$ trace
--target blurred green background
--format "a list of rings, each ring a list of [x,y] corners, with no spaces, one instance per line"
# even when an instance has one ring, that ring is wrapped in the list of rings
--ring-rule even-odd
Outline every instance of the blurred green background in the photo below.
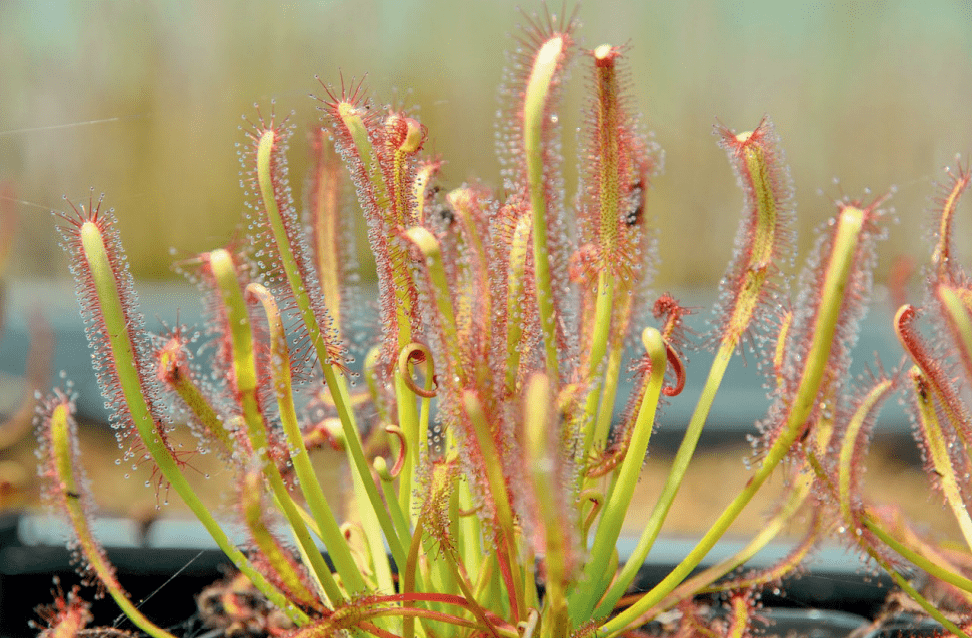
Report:
[[[225,244],[239,223],[243,202],[235,144],[242,141],[241,114],[255,119],[254,101],[268,113],[270,100],[299,127],[291,147],[292,177],[298,193],[306,167],[305,128],[319,121],[315,102],[307,94],[324,92],[313,76],[330,83],[367,73],[367,87],[379,104],[402,103],[430,128],[429,149],[448,160],[442,180],[446,188],[476,177],[497,188],[500,183],[494,148],[497,89],[517,25],[524,21],[513,1],[369,0],[279,2],[190,1],[123,2],[2,0],[0,8],[0,176],[13,181],[23,218],[11,268],[13,276],[67,276],[47,211],[64,207],[61,196],[86,201],[91,186],[118,212],[123,239],[138,278],[167,278],[173,258]],[[919,228],[943,166],[972,149],[972,2],[809,2],[692,0],[687,2],[588,2],[579,8],[581,45],[630,42],[631,101],[666,152],[666,171],[656,182],[647,210],[658,226],[662,263],[658,286],[710,285],[720,278],[729,255],[742,201],[729,168],[710,131],[715,118],[738,130],[749,130],[768,112],[782,138],[797,189],[800,245],[804,251],[812,240],[812,228],[832,213],[831,198],[899,187],[893,203],[902,221],[882,251],[881,271],[899,253],[927,259]],[[586,72],[581,57],[573,70],[561,113],[568,197],[573,197],[576,127],[580,123]],[[957,229],[960,255],[969,259],[970,214],[965,213]],[[531,14],[540,4],[516,0]]]

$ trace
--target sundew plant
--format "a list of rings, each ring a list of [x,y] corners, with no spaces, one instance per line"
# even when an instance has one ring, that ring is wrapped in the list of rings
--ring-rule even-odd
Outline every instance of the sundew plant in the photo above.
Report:
[[[901,369],[850,378],[851,351],[870,296],[877,244],[887,233],[886,199],[837,201],[790,293],[795,207],[781,142],[768,118],[740,134],[720,125],[714,131],[744,194],[742,217],[708,336],[696,340],[683,323],[689,310],[671,295],[648,292],[655,264],[649,190],[663,157],[631,109],[624,47],[580,48],[571,16],[528,17],[503,87],[498,152],[504,171],[502,188],[438,183],[442,159],[424,152],[429,131],[405,110],[376,105],[359,82],[326,85],[316,104],[324,119],[312,132],[314,163],[299,212],[289,182],[285,153],[294,127],[271,112],[248,119],[241,158],[250,207],[246,238],[179,263],[205,299],[206,323],[199,331],[179,324],[152,335],[145,328],[113,213],[94,197],[57,217],[62,244],[70,258],[95,370],[127,461],[152,460],[160,487],[182,497],[240,573],[200,599],[203,617],[214,625],[305,638],[349,634],[386,638],[618,636],[634,631],[666,610],[679,609],[672,631],[745,636],[752,630],[760,591],[794,572],[822,539],[837,538],[866,555],[949,632],[967,637],[972,608],[969,444],[972,427],[967,401],[972,368],[972,289],[950,252],[952,219],[970,173],[962,165],[949,172],[936,205],[924,307],[903,306],[894,323],[910,362]],[[773,405],[755,428],[752,476],[681,563],[650,591],[626,595],[665,522],[731,358],[746,350],[765,373]],[[889,510],[869,504],[860,490],[866,450],[881,407],[895,394],[909,406],[931,484],[955,514],[966,546],[939,547]],[[78,453],[70,388],[48,395],[36,419],[48,501],[71,519],[81,572],[114,598],[139,630],[157,638],[172,635],[145,618],[126,595],[88,525],[91,502]],[[657,503],[644,519],[637,547],[621,566],[616,547],[660,409],[685,387],[685,352],[702,344],[716,355]],[[173,429],[190,427],[202,448],[220,455],[237,478],[234,518],[248,530],[249,543],[236,547],[184,478],[191,459],[168,443]],[[569,196],[560,172],[558,102],[565,70],[581,66],[589,93],[582,126],[580,179]],[[739,555],[689,576],[774,473],[788,485],[782,502]],[[355,517],[339,521],[308,456],[325,444],[346,452]],[[377,269],[377,298],[369,304],[350,276],[350,217],[363,214]],[[808,519],[806,538],[770,570],[738,569],[797,515]],[[87,621],[84,605],[73,592],[44,613],[48,633],[78,634]],[[377,313],[380,337],[362,362],[352,360],[347,345],[355,316]],[[693,597],[715,591],[730,613],[708,616]],[[908,579],[918,569],[940,586],[933,603]],[[619,380],[633,379],[631,395],[618,397]],[[351,190],[358,204],[342,205]],[[213,356],[196,356],[201,343]]]

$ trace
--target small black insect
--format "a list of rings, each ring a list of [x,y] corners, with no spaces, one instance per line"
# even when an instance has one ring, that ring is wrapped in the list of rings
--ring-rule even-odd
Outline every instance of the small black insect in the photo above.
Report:
[[[444,203],[438,203],[433,205],[431,213],[437,217],[449,227],[455,220],[455,214],[451,207]]]
[[[631,203],[633,204],[625,216],[625,222],[627,226],[631,227],[639,224],[643,215],[645,203],[644,190],[644,184],[642,179],[638,179],[631,187]]]

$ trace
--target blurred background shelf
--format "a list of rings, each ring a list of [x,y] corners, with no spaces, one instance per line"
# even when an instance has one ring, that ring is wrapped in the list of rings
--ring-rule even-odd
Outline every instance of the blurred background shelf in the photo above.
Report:
[[[38,309],[53,326],[56,342],[53,371],[64,371],[64,377],[72,381],[78,396],[78,419],[93,423],[107,423],[107,416],[91,366],[91,359],[72,284],[65,281],[41,280],[28,282],[11,282],[7,289],[7,321],[0,343],[0,380],[22,376],[28,354],[29,325]],[[703,444],[714,445],[736,441],[756,432],[754,424],[765,416],[769,403],[764,377],[752,352],[735,357],[729,366],[703,435]],[[178,321],[201,330],[201,305],[197,291],[188,284],[180,282],[139,282],[135,285],[149,330],[162,331],[162,322],[172,327]],[[655,446],[669,447],[677,446],[700,393],[713,358],[713,354],[702,348],[689,353],[686,386],[681,395],[670,399],[659,420],[659,428],[653,438]],[[888,370],[899,364],[903,353],[892,330],[892,314],[881,300],[875,302],[864,323],[854,354],[853,373],[861,375],[869,366],[873,369],[876,356]],[[699,309],[685,321],[700,337],[706,335],[713,301],[712,296],[689,290],[672,292],[683,304]],[[889,405],[881,415],[877,435],[891,437],[909,435],[909,422],[906,414],[897,406]],[[0,403],[0,413],[16,399],[17,383],[0,383]],[[618,404],[620,410],[632,386],[623,372]],[[635,326],[654,325],[655,321],[650,316],[635,319]],[[375,294],[365,289],[360,299],[375,299]]]

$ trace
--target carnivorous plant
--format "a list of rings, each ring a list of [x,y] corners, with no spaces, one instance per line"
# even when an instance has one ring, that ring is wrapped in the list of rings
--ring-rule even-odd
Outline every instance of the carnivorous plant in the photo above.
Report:
[[[348,632],[391,638],[463,636],[612,638],[632,631],[668,609],[681,609],[674,631],[701,626],[743,637],[754,620],[758,592],[796,570],[819,540],[835,537],[865,553],[950,632],[967,637],[972,606],[969,444],[972,439],[967,391],[972,373],[972,288],[952,256],[950,228],[970,171],[959,165],[943,184],[924,308],[901,307],[894,326],[913,364],[855,380],[849,373],[851,351],[870,297],[877,244],[887,234],[887,198],[837,201],[790,293],[795,198],[780,139],[768,117],[742,133],[717,125],[715,133],[744,194],[741,222],[706,343],[716,355],[664,485],[634,550],[622,567],[616,547],[660,408],[685,387],[686,309],[675,297],[648,293],[655,262],[649,190],[663,157],[630,108],[624,46],[578,47],[573,17],[528,18],[504,86],[499,147],[503,186],[438,184],[441,160],[424,152],[429,132],[412,114],[375,105],[359,81],[325,87],[317,102],[324,120],[313,132],[314,164],[299,214],[290,185],[285,152],[295,127],[271,112],[248,121],[241,158],[250,207],[245,223],[250,243],[232,243],[180,264],[204,296],[207,323],[200,334],[181,324],[154,335],[146,330],[113,214],[98,197],[58,215],[58,228],[71,265],[98,380],[129,461],[150,457],[165,484],[186,502],[241,574],[218,595],[250,587],[264,603],[264,631],[304,638]],[[658,536],[688,466],[731,358],[747,349],[765,371],[773,405],[758,425],[751,478],[674,570],[647,592],[624,596]],[[966,547],[940,548],[895,516],[866,502],[859,487],[866,446],[882,405],[897,394],[909,404],[930,478],[958,519]],[[141,632],[168,637],[130,602],[88,525],[90,502],[77,451],[71,390],[49,394],[37,418],[47,497],[72,522],[84,572],[115,599]],[[246,547],[234,546],[217,516],[203,505],[184,477],[188,460],[168,443],[172,429],[187,426],[236,473],[236,517],[250,533]],[[350,215],[363,214],[377,269],[378,340],[359,366],[347,347],[353,319],[373,306],[349,307]],[[560,174],[558,101],[567,67],[580,65],[589,78],[578,185],[569,200]],[[788,481],[784,501],[740,554],[693,576],[692,572],[774,473]],[[357,519],[343,522],[325,496],[308,456],[325,443],[345,451]],[[806,539],[771,570],[736,570],[800,512],[811,512]],[[943,583],[950,603],[930,602],[908,578],[913,565]],[[694,593],[721,591],[730,615],[704,619],[692,606]],[[225,603],[221,615],[237,622],[254,609]],[[355,213],[341,204],[349,186],[356,195]],[[631,374],[631,395],[618,397],[619,381]],[[80,624],[74,596],[60,605]],[[208,360],[195,355],[198,339],[213,353]],[[56,609],[47,613],[51,634],[61,618]]]

